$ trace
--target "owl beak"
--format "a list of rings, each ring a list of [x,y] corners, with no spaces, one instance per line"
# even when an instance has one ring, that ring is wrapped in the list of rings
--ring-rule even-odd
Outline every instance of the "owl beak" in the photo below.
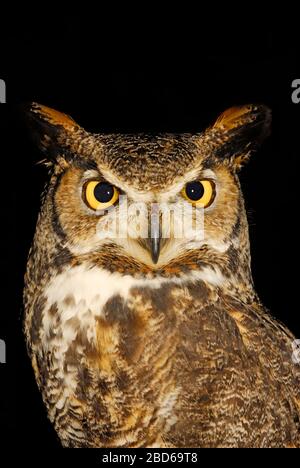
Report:
[[[151,257],[154,264],[157,264],[159,258],[160,252],[160,237],[155,237],[157,238],[152,238],[151,243]]]
[[[159,211],[159,205],[157,204],[153,204],[151,210],[151,216],[149,234],[150,239],[151,257],[154,264],[156,264],[158,261],[160,253],[161,235],[161,219]]]

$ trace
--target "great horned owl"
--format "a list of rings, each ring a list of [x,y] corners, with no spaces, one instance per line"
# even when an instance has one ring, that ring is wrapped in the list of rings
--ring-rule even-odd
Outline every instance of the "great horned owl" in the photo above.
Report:
[[[69,116],[34,103],[30,113],[33,121],[39,128],[41,145],[46,154],[51,176],[43,201],[28,262],[25,284],[25,335],[37,382],[51,420],[63,445],[67,447],[269,447],[300,446],[300,369],[292,360],[292,334],[265,311],[255,292],[251,275],[247,220],[237,172],[252,150],[270,131],[270,111],[264,106],[254,105],[232,108],[223,113],[210,128],[200,134],[90,134],[77,125]],[[175,236],[176,229],[186,215],[181,213],[188,213],[192,220],[182,236]],[[201,236],[195,228],[198,213],[202,213]],[[163,216],[160,205],[171,208],[169,216]],[[121,198],[127,201],[127,216],[121,208]],[[116,220],[118,231],[110,231]]]

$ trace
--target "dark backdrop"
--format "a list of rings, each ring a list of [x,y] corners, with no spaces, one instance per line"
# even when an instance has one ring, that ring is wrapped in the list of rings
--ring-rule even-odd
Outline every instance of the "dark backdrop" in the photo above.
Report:
[[[182,33],[177,31],[164,42],[153,47],[154,28],[143,33],[150,40],[140,49],[141,35],[133,36],[125,45],[121,34],[116,45],[112,33],[105,36],[99,34],[99,27],[83,28],[80,19],[61,17],[50,30],[44,23],[25,21],[16,33],[2,32],[1,47],[0,78],[5,79],[7,87],[7,104],[0,104],[1,208],[1,284],[0,338],[5,339],[7,346],[7,364],[0,364],[1,391],[0,414],[2,431],[28,446],[57,447],[56,437],[47,419],[26,353],[22,335],[22,285],[26,259],[33,233],[40,202],[40,194],[47,179],[46,169],[36,164],[42,157],[29,139],[19,107],[21,103],[35,101],[68,113],[89,131],[130,131],[200,131],[228,106],[260,101],[273,109],[273,134],[240,174],[249,216],[254,278],[257,290],[262,300],[275,316],[284,322],[300,337],[300,321],[297,303],[298,289],[297,251],[298,247],[298,174],[300,105],[291,102],[291,81],[300,77],[300,55],[293,46],[284,50],[278,48],[274,36],[264,27],[254,27],[250,38],[237,28],[215,41],[213,35],[195,30],[192,45],[182,41]]]

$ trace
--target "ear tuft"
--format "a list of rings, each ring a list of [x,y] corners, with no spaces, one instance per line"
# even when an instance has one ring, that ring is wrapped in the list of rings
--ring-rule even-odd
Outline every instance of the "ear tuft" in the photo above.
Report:
[[[214,124],[209,130],[214,132],[218,142],[215,148],[214,153],[216,157],[230,159],[236,167],[239,167],[249,158],[251,151],[255,150],[260,143],[270,134],[271,122],[271,110],[267,107],[263,105],[246,105],[239,107],[234,107],[230,108],[220,115]]]
[[[45,106],[33,102],[26,110],[27,115],[32,137],[40,148],[46,155],[47,159],[53,160],[57,160],[58,154],[65,153],[72,150],[72,145],[79,130],[84,131],[80,127],[70,116]]]
[[[258,130],[267,132],[267,135],[263,135],[268,137],[268,133],[270,129],[271,117],[271,110],[267,107],[263,105],[244,105],[246,106],[233,107],[228,109],[221,114],[216,121],[212,127],[225,131],[236,130],[248,127],[246,126],[256,127]]]
[[[30,110],[36,118],[47,123],[56,127],[62,127],[66,131],[72,131],[78,127],[75,121],[69,116],[65,114],[53,109],[46,106],[41,105],[37,103],[32,103]]]

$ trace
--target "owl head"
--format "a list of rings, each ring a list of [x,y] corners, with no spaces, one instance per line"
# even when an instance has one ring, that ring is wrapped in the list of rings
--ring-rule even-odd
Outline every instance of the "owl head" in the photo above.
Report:
[[[250,154],[267,135],[270,127],[270,110],[263,105],[250,105],[228,109],[204,132],[196,134],[93,134],[86,131],[67,115],[38,104],[32,104],[30,111],[30,116],[42,149],[46,154],[46,163],[50,168],[51,177],[44,199],[37,230],[36,238],[43,243],[43,261],[50,265],[54,262],[60,266],[65,262],[95,266],[136,276],[179,276],[209,267],[213,271],[219,271],[240,281],[251,281],[247,220],[237,173]]]

